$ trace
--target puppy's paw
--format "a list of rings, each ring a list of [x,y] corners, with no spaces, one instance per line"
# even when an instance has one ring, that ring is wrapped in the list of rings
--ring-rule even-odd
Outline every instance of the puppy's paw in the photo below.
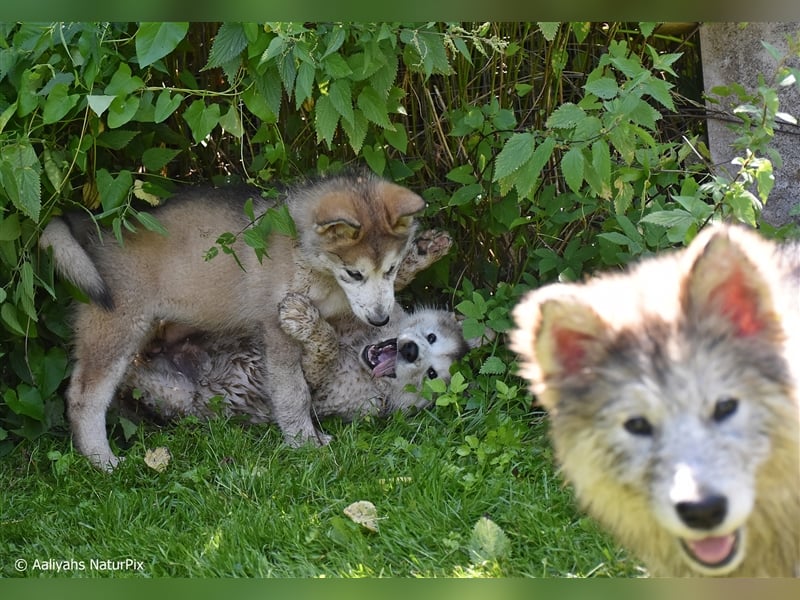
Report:
[[[313,305],[308,297],[300,293],[290,292],[283,299],[279,304],[278,309],[279,319],[280,325],[284,332],[296,339],[302,339],[308,336],[320,318],[317,308]]]

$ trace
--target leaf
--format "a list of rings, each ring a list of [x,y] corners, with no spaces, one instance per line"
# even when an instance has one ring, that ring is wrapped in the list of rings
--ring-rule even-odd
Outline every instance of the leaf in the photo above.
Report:
[[[244,135],[244,130],[237,106],[232,104],[226,114],[220,117],[219,124],[223,130],[229,133],[235,137],[240,138]]]
[[[617,96],[619,92],[619,87],[615,79],[608,77],[601,77],[601,78],[585,83],[584,89],[588,92],[604,100],[611,99]]]
[[[174,50],[183,39],[188,31],[189,22],[146,22],[140,24],[135,37],[136,54],[140,68],[144,68],[162,58]]]
[[[127,97],[119,96],[110,104],[108,112],[107,123],[110,128],[117,128],[129,122],[135,116],[140,104],[140,99],[137,97]]]
[[[53,89],[48,96],[44,106],[42,118],[44,124],[51,124],[62,120],[77,103],[80,97],[78,94],[68,95],[69,87],[65,84],[58,84]]]
[[[313,64],[302,62],[298,70],[295,82],[295,104],[297,110],[307,99],[312,97],[313,87],[316,73],[316,69]]]
[[[87,101],[90,108],[94,111],[96,115],[101,116],[109,107],[111,103],[115,98],[115,96],[109,95],[87,95]]]
[[[493,177],[493,181],[497,181],[510,175],[530,159],[534,151],[535,145],[535,139],[533,134],[529,132],[513,134],[505,144],[495,160],[495,172]]]
[[[20,237],[21,232],[18,213],[13,212],[4,218],[0,214],[0,242],[4,242],[13,241]]]
[[[38,222],[41,209],[41,165],[33,147],[26,139],[18,142],[6,143],[0,147],[0,182],[5,192],[16,208],[36,222]]]
[[[326,36],[327,40],[326,49],[321,58],[324,59],[330,55],[338,51],[344,42],[346,34],[345,28],[343,26],[339,25]]]
[[[387,142],[403,154],[406,154],[408,143],[408,136],[405,127],[400,123],[393,123],[392,126],[394,130],[390,129],[384,130],[383,135]]]
[[[688,211],[680,209],[669,210],[655,211],[646,215],[640,219],[640,222],[645,222],[664,227],[687,226],[695,223],[695,217]]]
[[[166,470],[172,458],[168,448],[161,446],[153,449],[148,449],[145,454],[144,461],[147,466],[160,473]]]
[[[182,151],[178,149],[162,148],[149,148],[142,153],[142,163],[149,171],[159,171],[171,161],[176,156]]]
[[[119,66],[104,91],[104,95],[110,95],[122,97],[126,96],[144,87],[144,83],[141,78],[132,75],[130,66],[124,62],[120,62]]]
[[[560,24],[559,22],[536,22],[539,29],[546,41],[551,42],[554,40],[558,31]]]
[[[545,124],[547,128],[569,129],[576,127],[582,120],[586,118],[586,114],[583,109],[572,103],[565,103],[551,113]]]
[[[366,529],[373,532],[378,532],[378,515],[376,507],[369,501],[358,501],[349,505],[343,509],[344,514],[354,522],[362,526]]]
[[[220,115],[220,105],[215,103],[207,107],[203,100],[197,99],[183,112],[183,117],[191,129],[195,142],[199,143],[207,137],[218,124]]]
[[[200,70],[207,70],[224,65],[238,59],[241,53],[247,46],[247,38],[243,24],[234,22],[226,22],[221,25],[212,43],[208,61],[206,65]]]
[[[354,123],[354,112],[352,98],[351,88],[349,80],[345,79],[333,81],[329,88],[328,96],[333,106],[343,119],[352,126]]]
[[[165,236],[169,233],[162,224],[157,219],[147,212],[142,211],[138,211],[134,213],[137,220],[148,230]]]
[[[582,150],[574,146],[562,156],[561,165],[562,174],[568,186],[574,193],[578,193],[584,180],[584,167],[585,159]]]
[[[160,123],[167,119],[179,106],[183,99],[182,94],[177,93],[173,96],[169,90],[163,90],[159,95],[155,105],[154,120],[155,123]]]
[[[639,28],[644,38],[649,38],[652,34],[658,24],[657,22],[639,22]]]
[[[344,119],[341,120],[341,125],[347,136],[351,147],[357,155],[360,151],[366,135],[368,124],[367,120],[360,110],[354,110],[354,122],[350,123]]]
[[[17,311],[13,304],[6,302],[0,308],[0,316],[10,330],[20,336],[26,337],[26,333],[24,329],[20,324],[17,315]]]
[[[507,367],[503,360],[496,356],[491,356],[484,361],[479,372],[483,375],[501,375],[505,373],[507,369]]]
[[[357,104],[368,120],[386,129],[393,127],[388,117],[386,102],[371,86],[366,86],[359,95],[357,100]]]
[[[317,138],[317,142],[324,140],[330,149],[332,142],[340,116],[339,112],[335,108],[328,95],[322,95],[317,101],[315,107],[315,127]]]
[[[468,548],[471,561],[475,564],[491,561],[496,561],[508,556],[511,546],[509,539],[501,527],[485,515],[478,520],[473,529]]]
[[[16,392],[10,389],[5,392],[4,397],[5,402],[16,414],[30,417],[37,421],[43,421],[44,417],[44,404],[39,389],[20,382]]]
[[[98,194],[104,211],[109,211],[121,206],[126,199],[133,184],[132,173],[126,170],[121,171],[117,177],[113,177],[106,169],[100,169],[96,174],[97,188]]]

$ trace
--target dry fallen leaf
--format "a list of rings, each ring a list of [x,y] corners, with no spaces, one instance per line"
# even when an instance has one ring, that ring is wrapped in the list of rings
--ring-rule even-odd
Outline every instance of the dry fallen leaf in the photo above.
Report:
[[[145,454],[144,460],[147,465],[158,472],[162,472],[165,471],[171,459],[171,455],[168,449],[164,446],[147,450]]]
[[[373,503],[366,501],[357,501],[346,507],[343,512],[349,518],[356,523],[371,531],[378,532],[378,517],[376,508]]]

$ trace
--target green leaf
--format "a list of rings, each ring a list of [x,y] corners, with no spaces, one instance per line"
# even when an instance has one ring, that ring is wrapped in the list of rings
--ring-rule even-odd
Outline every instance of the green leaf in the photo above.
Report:
[[[53,89],[48,96],[45,102],[42,118],[44,124],[51,124],[60,121],[77,103],[80,97],[78,94],[68,94],[69,87],[65,84],[58,84]]]
[[[247,46],[247,38],[243,24],[235,22],[226,22],[221,25],[212,43],[207,64],[200,70],[205,70],[210,69],[224,65],[238,59],[241,53]]]
[[[315,107],[315,126],[317,138],[317,142],[324,140],[330,149],[333,139],[340,116],[339,112],[336,109],[328,96],[322,95],[317,101]]]
[[[538,29],[542,34],[545,39],[549,42],[553,41],[557,35],[560,24],[559,22],[537,22]]]
[[[159,148],[150,148],[144,151],[142,155],[142,163],[149,171],[159,171],[171,161],[176,156],[181,152],[181,150],[166,148]]]
[[[106,87],[104,91],[104,95],[122,96],[126,96],[144,87],[143,81],[138,77],[132,75],[130,67],[124,61],[120,63],[110,82]]]
[[[98,193],[104,211],[110,211],[122,205],[127,198],[133,184],[133,180],[131,172],[126,170],[121,171],[117,177],[112,176],[106,169],[101,169],[96,172],[96,177]]]
[[[485,191],[482,185],[478,183],[473,183],[462,187],[455,191],[448,203],[449,206],[459,206],[473,202],[474,202],[477,197]]]
[[[391,128],[393,124],[389,121],[386,101],[372,87],[366,86],[359,95],[357,100],[357,104],[368,120],[386,129]]]
[[[316,69],[313,64],[302,62],[298,70],[295,82],[295,104],[297,109],[309,98],[312,96],[314,82],[316,73]]]
[[[326,48],[321,58],[325,59],[339,50],[345,41],[346,33],[345,28],[338,24],[332,31],[327,34],[326,39],[327,41]]]
[[[644,38],[649,38],[652,34],[659,22],[639,22],[639,28]]]
[[[686,210],[678,209],[669,210],[655,211],[646,215],[640,219],[640,222],[650,223],[662,227],[689,226],[695,223],[695,217]]]
[[[235,137],[240,138],[244,135],[244,128],[241,121],[238,108],[233,103],[226,114],[220,117],[219,124],[223,130],[229,133]]]
[[[769,160],[764,159],[759,161],[756,171],[756,178],[758,194],[762,202],[766,203],[769,195],[774,185],[775,181],[773,173],[772,164]]]
[[[161,234],[165,236],[168,235],[168,231],[164,227],[158,220],[149,213],[142,211],[138,211],[134,213],[136,219],[149,231]]]
[[[341,79],[350,77],[353,73],[352,69],[345,59],[339,54],[333,54],[326,57],[322,62],[322,66],[326,74],[333,80]]]
[[[0,317],[10,330],[20,336],[26,336],[26,333],[24,329],[20,324],[17,315],[17,311],[14,305],[7,302],[0,307]]]
[[[386,165],[386,153],[379,143],[374,146],[368,145],[364,145],[362,149],[362,154],[365,160],[372,171],[380,175],[383,175]]]
[[[619,92],[619,87],[615,79],[608,77],[601,77],[601,78],[585,83],[584,89],[589,93],[593,94],[599,98],[606,100],[611,99],[617,96]]]
[[[155,105],[154,122],[156,123],[160,123],[167,119],[179,106],[183,99],[183,96],[179,93],[177,93],[173,96],[170,90],[164,89],[159,95]]]
[[[109,95],[87,95],[87,101],[90,108],[94,111],[97,116],[101,116],[109,107],[112,102],[115,98],[115,96]]]
[[[351,147],[356,154],[358,154],[365,138],[368,126],[368,122],[366,118],[360,110],[354,110],[354,114],[353,123],[350,123],[344,119],[341,120],[341,125],[347,136]]]
[[[346,79],[338,80],[331,83],[328,96],[333,106],[343,119],[343,123],[346,122],[352,127],[354,124],[354,112],[350,82]]]
[[[561,171],[568,186],[574,193],[578,193],[584,180],[584,169],[585,159],[582,150],[574,146],[564,154],[561,161]]]
[[[110,128],[117,128],[129,122],[134,116],[140,105],[140,99],[137,97],[127,97],[119,96],[110,104],[108,112],[107,123]]]
[[[586,114],[584,110],[572,103],[565,103],[551,113],[545,124],[547,128],[568,129],[576,127],[580,122],[586,118]]]
[[[191,129],[194,140],[198,143],[205,139],[213,130],[219,122],[220,114],[220,108],[219,104],[214,103],[207,107],[203,100],[197,99],[183,112],[183,117]]]
[[[668,82],[656,77],[651,77],[643,86],[644,91],[668,110],[675,111],[674,103],[670,91],[673,86]]]
[[[174,50],[183,39],[188,31],[189,22],[146,22],[140,24],[135,37],[136,54],[140,68],[144,68],[162,58]]]
[[[0,182],[6,195],[10,198],[15,207],[34,221],[38,222],[41,209],[41,164],[31,144],[26,141],[7,143],[0,148]]]
[[[529,160],[533,154],[535,147],[535,139],[533,134],[529,132],[513,134],[505,144],[495,160],[495,172],[493,177],[493,181],[498,181],[503,178],[507,177],[513,173]]]
[[[393,123],[391,128],[386,129],[382,132],[387,142],[402,153],[406,155],[408,143],[408,138],[405,127],[400,123]]]
[[[478,564],[490,561],[496,561],[505,558],[510,553],[511,547],[510,541],[502,528],[489,518],[484,516],[478,520],[473,529],[469,544],[469,549],[470,559],[473,564]]]
[[[28,416],[38,421],[44,420],[44,404],[39,389],[20,382],[16,392],[10,389],[5,392],[4,399],[7,404],[15,414]],[[3,305],[4,308],[9,305]]]
[[[4,218],[0,214],[0,242],[4,242],[13,241],[19,238],[21,234],[21,232],[18,213],[13,212]]]
[[[507,367],[503,360],[496,356],[491,356],[484,361],[479,372],[483,375],[502,375],[507,371]]]

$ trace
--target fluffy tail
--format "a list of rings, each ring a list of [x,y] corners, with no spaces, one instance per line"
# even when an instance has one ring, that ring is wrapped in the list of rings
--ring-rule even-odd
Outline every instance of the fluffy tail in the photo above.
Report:
[[[56,267],[58,272],[88,295],[91,301],[109,311],[113,310],[114,304],[110,291],[91,258],[84,248],[76,238],[67,222],[61,218],[57,217],[52,219],[43,231],[39,239],[39,246],[44,249],[51,248]]]

